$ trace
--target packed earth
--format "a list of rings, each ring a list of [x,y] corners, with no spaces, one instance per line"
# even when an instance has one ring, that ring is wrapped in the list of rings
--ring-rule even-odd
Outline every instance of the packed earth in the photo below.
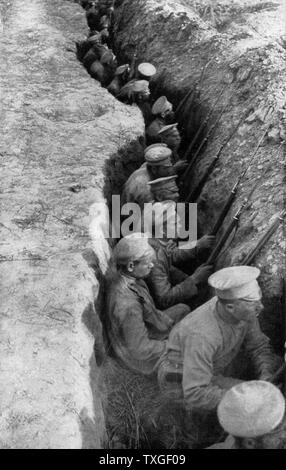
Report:
[[[0,416],[0,448],[187,449],[286,448],[285,394],[286,390],[285,343],[286,338],[285,223],[284,184],[286,124],[286,66],[285,9],[282,0],[275,2],[252,1],[74,0],[0,0],[1,173],[1,284],[2,294],[0,340],[1,367]]]

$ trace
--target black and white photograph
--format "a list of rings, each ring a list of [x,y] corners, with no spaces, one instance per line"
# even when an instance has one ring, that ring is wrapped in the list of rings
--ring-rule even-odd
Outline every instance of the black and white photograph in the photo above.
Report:
[[[1,308],[0,313],[0,450],[93,450],[94,464],[134,468],[149,465],[190,466],[196,450],[286,450],[286,239],[285,235],[286,93],[286,0],[0,0],[0,160],[1,164],[0,261]]]

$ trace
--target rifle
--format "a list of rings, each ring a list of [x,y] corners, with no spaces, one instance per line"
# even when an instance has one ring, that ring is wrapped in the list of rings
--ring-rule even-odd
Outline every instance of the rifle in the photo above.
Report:
[[[283,222],[284,218],[286,214],[286,210],[283,210],[276,218],[275,220],[266,232],[259,240],[257,244],[253,250],[243,259],[242,264],[243,265],[250,265],[262,248],[272,236],[278,228],[281,222]]]
[[[208,265],[214,264],[220,253],[225,243],[235,228],[237,228],[241,216],[244,210],[248,204],[251,198],[259,183],[259,180],[254,186],[249,193],[244,199],[238,210],[237,210],[235,214],[232,218],[228,226],[213,249],[206,263]],[[244,175],[248,169],[250,164],[244,172]]]
[[[227,145],[235,134],[241,125],[244,121],[248,113],[248,112],[243,115],[243,116],[235,127],[231,132],[229,136],[225,138],[220,147],[214,159],[210,165],[209,166],[202,178],[195,189],[189,193],[187,200],[187,202],[192,201],[196,201],[199,197],[202,190],[207,180],[211,174],[215,167],[220,157],[222,152]]]
[[[217,105],[220,100],[222,95],[224,92],[226,88],[226,86],[225,86],[220,93],[218,98],[210,109],[206,116],[206,117],[200,126],[198,130],[190,144],[184,156],[185,161],[186,160],[190,157],[193,147],[196,142],[198,137],[200,134],[202,130],[207,124],[211,117]]]
[[[219,216],[211,233],[212,235],[216,235],[221,227],[234,201],[240,184],[242,180],[245,176],[247,172],[251,165],[252,161],[256,154],[267,132],[269,127],[267,127],[267,129],[263,134],[257,146],[254,151],[250,160],[250,163],[246,168],[240,175],[238,179],[231,190],[230,194]],[[272,164],[270,164],[263,173],[263,175],[259,178],[259,182],[262,177],[268,170],[271,165]]]
[[[187,168],[182,177],[182,180],[185,181],[188,176],[193,168],[194,165],[203,147],[208,140],[215,129],[219,123],[222,117],[222,116],[228,105],[228,103],[227,103],[220,112],[218,117],[214,123],[210,128],[208,131],[206,136],[202,141],[198,148],[193,157],[190,161]]]
[[[183,108],[189,99],[191,95],[193,95],[191,104],[192,102],[193,104],[195,94],[196,94],[198,87],[202,84],[206,69],[212,61],[212,59],[206,63],[202,69],[199,79],[196,81],[194,87],[190,89],[182,99],[176,109],[176,116],[178,116],[181,112]]]

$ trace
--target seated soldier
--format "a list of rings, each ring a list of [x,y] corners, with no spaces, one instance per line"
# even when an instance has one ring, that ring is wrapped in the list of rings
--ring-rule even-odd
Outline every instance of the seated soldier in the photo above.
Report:
[[[149,99],[150,95],[149,84],[147,80],[141,80],[133,79],[123,86],[117,96],[117,98],[128,104],[136,103],[137,104],[145,101]]]
[[[130,68],[129,64],[124,64],[124,65],[117,67],[116,71],[115,72],[115,76],[107,88],[109,92],[113,94],[115,96],[117,96],[123,86],[127,83],[130,70]]]
[[[179,159],[178,150],[180,146],[181,142],[181,139],[180,134],[178,130],[178,125],[179,124],[175,123],[163,127],[158,133],[159,137],[161,138],[161,142],[165,143],[172,151],[173,155],[173,159],[176,163]],[[186,169],[187,165],[188,165],[186,161],[184,161],[184,166],[183,164],[182,169]]]
[[[280,390],[269,382],[261,381],[249,381],[237,385],[226,392],[218,406],[217,413],[219,422],[222,427],[229,435],[224,442],[212,446],[207,449],[286,449],[286,430],[285,407],[285,400]]]
[[[107,276],[106,321],[106,332],[113,352],[118,359],[122,361],[125,366],[138,373],[149,375],[156,371],[161,357],[165,350],[167,337],[172,326],[189,312],[188,306],[179,304],[170,309],[163,311],[156,309],[152,298],[145,283],[144,279],[149,273],[153,266],[152,261],[154,253],[148,242],[147,236],[141,233],[135,233],[120,240],[116,246],[113,254],[114,272]]]
[[[158,378],[160,387],[167,390],[175,385],[168,380],[168,373],[173,370],[182,371],[182,390],[187,410],[198,412],[202,415],[215,412],[222,398],[231,387],[246,379],[247,367],[252,366],[254,378],[267,381],[279,366],[281,361],[273,352],[270,346],[268,338],[261,331],[257,317],[263,308],[261,301],[261,290],[257,281],[260,272],[257,268],[245,266],[235,266],[220,270],[209,278],[209,284],[215,288],[216,296],[198,308],[174,327],[169,336],[166,353],[159,369]]]
[[[156,117],[147,128],[146,133],[147,144],[150,145],[154,143],[158,143],[161,142],[161,138],[159,132],[163,127],[174,122],[175,117],[172,104],[171,104],[164,95],[156,100],[152,107],[152,115]]]
[[[191,249],[178,249],[174,240],[179,227],[177,224],[180,223],[176,214],[176,203],[173,201],[166,201],[153,204],[152,208],[147,208],[144,217],[144,231],[150,234],[150,238],[149,242],[155,251],[156,255],[154,262],[154,266],[147,279],[147,283],[156,305],[159,308],[167,308],[179,302],[189,303],[193,298],[197,296],[201,287],[207,280],[212,271],[212,266],[199,266],[191,276],[185,273],[179,267],[182,263],[195,261],[201,250],[210,248],[216,238],[212,236],[205,236],[196,242],[195,247]],[[163,228],[158,237],[154,231],[158,220],[163,220]],[[170,229],[173,231],[174,239],[168,238]],[[146,215],[149,209],[151,214]]]
[[[144,153],[145,163],[137,170],[130,175],[124,186],[121,201],[122,205],[131,202],[139,204],[142,209],[145,203],[152,202],[153,198],[150,186],[148,186],[148,182],[163,177],[174,175],[175,171],[172,164],[171,159],[172,151],[163,144],[156,144],[146,148]]]
[[[152,193],[154,202],[160,202],[170,200],[175,202],[179,202],[179,189],[176,183],[177,175],[167,177],[159,178],[148,183]]]

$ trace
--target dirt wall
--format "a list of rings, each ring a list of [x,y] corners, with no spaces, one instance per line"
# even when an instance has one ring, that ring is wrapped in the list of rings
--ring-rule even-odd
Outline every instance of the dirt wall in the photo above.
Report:
[[[101,233],[105,223],[103,193],[105,161],[120,147],[136,139],[143,130],[142,119],[138,110],[119,103],[88,75],[75,57],[75,40],[88,34],[84,11],[76,3],[60,0],[13,0],[9,2],[0,2],[1,20],[0,40],[1,46],[0,82],[2,103],[0,125],[3,130],[0,143],[2,184],[1,193],[1,318],[0,341],[1,369],[0,412],[0,448],[99,448],[104,445],[105,429],[100,387],[102,379],[94,352],[102,353],[102,338],[97,306],[94,302],[98,295],[99,287],[92,265],[83,251],[92,246],[89,231],[93,223],[98,228],[93,246],[103,270],[109,255],[109,248]],[[94,202],[101,202],[103,209],[97,213],[92,210]]]

